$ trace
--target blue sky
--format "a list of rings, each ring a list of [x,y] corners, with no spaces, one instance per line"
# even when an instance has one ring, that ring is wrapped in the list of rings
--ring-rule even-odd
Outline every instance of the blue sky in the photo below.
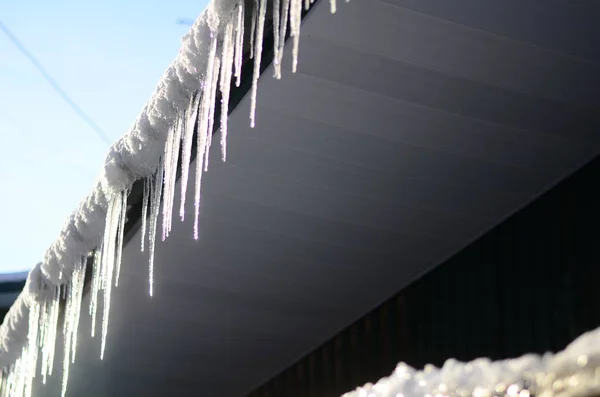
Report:
[[[0,3],[0,19],[37,58],[68,94],[106,133],[113,142],[126,132],[154,89],[161,75],[178,52],[181,38],[189,28],[175,23],[179,17],[195,19],[206,6],[208,0],[110,0],[101,2],[86,0],[5,0]],[[108,146],[60,97],[43,78],[25,56],[0,32],[0,195],[0,273],[28,270],[41,260],[46,250],[57,236],[65,220],[87,194],[100,171]]]

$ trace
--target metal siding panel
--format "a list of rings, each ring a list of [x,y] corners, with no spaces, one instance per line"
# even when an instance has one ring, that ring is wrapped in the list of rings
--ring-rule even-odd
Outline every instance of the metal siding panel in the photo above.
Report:
[[[467,360],[482,356],[498,359],[529,353],[561,350],[571,340],[582,333],[600,325],[599,294],[594,282],[600,277],[600,253],[595,249],[597,237],[595,226],[600,219],[600,211],[596,204],[600,198],[594,183],[600,173],[599,158],[525,209],[496,228],[447,262],[423,277],[344,330],[282,374],[262,386],[259,390],[272,390],[268,397],[334,397],[363,384],[389,375],[398,361],[405,361],[418,368],[429,362],[439,366],[449,357]],[[300,370],[298,377],[288,376],[296,368]]]

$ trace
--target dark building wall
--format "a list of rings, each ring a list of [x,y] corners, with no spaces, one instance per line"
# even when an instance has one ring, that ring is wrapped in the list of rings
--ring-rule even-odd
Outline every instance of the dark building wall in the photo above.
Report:
[[[465,360],[485,356],[497,359],[518,356],[528,352],[557,351],[584,332],[600,326],[600,240],[600,189],[596,186],[600,180],[600,159],[597,159],[448,261],[418,280],[291,367],[252,393],[251,397],[333,397],[390,374],[398,362],[403,361],[415,367],[430,363],[440,366],[449,357]]]
[[[13,302],[12,298],[19,294],[23,289],[25,285],[25,281],[16,281],[12,282],[6,282],[0,283],[0,318],[2,322],[3,322]],[[1,299],[5,296],[9,297],[9,299]]]

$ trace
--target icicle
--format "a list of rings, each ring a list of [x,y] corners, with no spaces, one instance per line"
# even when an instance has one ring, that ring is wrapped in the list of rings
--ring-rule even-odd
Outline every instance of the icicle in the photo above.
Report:
[[[233,20],[228,23],[226,30],[224,39],[220,80],[221,100],[220,128],[221,132],[220,144],[221,143],[222,160],[226,162],[227,144],[227,129],[231,81],[235,44],[233,34]]]
[[[168,222],[169,227],[167,236],[171,232],[172,226],[173,211],[175,199],[175,189],[177,174],[177,167],[179,163],[179,159],[183,134],[186,129],[186,116],[185,111],[178,117],[176,124],[176,132],[174,136],[173,149],[173,154],[170,166],[169,193]]]
[[[63,358],[63,376],[61,386],[61,397],[65,397],[66,396],[67,386],[69,374],[69,358],[67,357],[68,358]],[[65,345],[66,346],[70,345],[66,341]],[[65,346],[65,351],[65,353],[67,349]]]
[[[58,322],[60,302],[60,294],[57,286],[54,292],[51,300],[44,302],[43,306],[42,321],[44,329],[43,338],[41,342],[42,354],[41,373],[44,385],[46,382],[47,376],[52,375],[53,370]]]
[[[241,74],[243,53],[244,25],[244,1],[238,2],[236,27],[235,48],[235,67],[236,87],[239,87],[241,82]]]
[[[61,386],[61,396],[65,397],[68,383],[70,364],[75,362],[78,328],[80,316],[81,306],[85,276],[86,260],[84,256],[81,261],[75,268],[73,272],[71,284],[67,286],[68,290],[63,323],[64,346],[63,359],[63,374]]]
[[[210,154],[210,148],[212,144],[212,140],[214,128],[214,116],[216,105],[216,96],[219,73],[220,65],[220,60],[217,56],[214,62],[212,78],[210,89],[209,109],[208,122],[208,126],[206,131],[207,137],[207,143],[205,152],[204,169],[205,172],[208,171],[209,156]]]
[[[252,9],[251,27],[250,36],[250,59],[253,59],[256,54],[256,49],[255,45],[254,40],[256,34],[257,20],[259,4],[259,0],[254,0],[254,3]]]
[[[304,8],[307,12],[310,8],[311,3],[312,4],[311,0],[305,0],[304,3]]]
[[[336,13],[337,8],[336,5],[336,0],[330,0],[330,11],[332,14]]]
[[[166,214],[168,206],[169,196],[169,186],[170,166],[172,162],[171,156],[173,152],[172,148],[173,144],[173,138],[175,134],[176,126],[171,126],[169,129],[163,155],[165,175],[163,176],[164,186],[164,194],[162,212],[162,241],[165,241],[168,227],[167,225],[168,221]]]
[[[65,313],[63,323],[63,334],[64,338],[63,345],[63,367],[62,365],[63,374],[61,386],[61,396],[63,397],[66,395],[66,391],[69,373],[69,367],[71,355],[72,340],[71,335],[74,319],[73,317],[74,313],[74,293],[73,283],[67,286],[69,290],[65,309]]]
[[[204,155],[196,157],[196,169],[195,192],[195,208],[194,231],[194,239],[198,240],[199,236],[199,220],[200,200],[201,184],[202,180],[203,166]],[[198,136],[198,148],[199,146],[198,152],[201,152],[200,146],[206,146],[206,138],[204,134],[203,137]]]
[[[98,300],[99,292],[101,285],[101,277],[102,257],[103,245],[101,241],[98,245],[98,247],[94,253],[94,260],[92,272],[91,293],[90,300],[89,313],[91,317],[91,338],[95,337],[96,321],[97,315]]]
[[[144,182],[143,194],[142,205],[142,214],[141,237],[141,252],[143,252],[145,247],[145,243],[147,227],[148,208],[149,192],[149,179],[145,177]]]
[[[194,238],[198,240],[199,232],[198,226],[199,220],[199,211],[200,201],[201,181],[203,169],[203,164],[205,157],[205,152],[207,149],[207,133],[209,121],[212,91],[216,87],[212,87],[217,45],[217,37],[213,36],[210,49],[201,102],[200,103],[200,111],[197,139],[196,173],[195,196],[195,211]]]
[[[11,396],[13,386],[14,376],[15,376],[14,371],[14,364],[12,367],[11,365],[7,371],[7,377],[6,381],[5,392],[4,394],[7,396]]]
[[[16,362],[13,370],[15,375],[11,392],[10,396],[15,396],[22,397],[24,392],[25,386],[25,376],[26,378],[25,369],[25,362],[24,358],[25,354],[22,354],[20,358]]]
[[[187,113],[188,117],[182,139],[182,150],[181,173],[181,202],[179,214],[182,222],[184,220],[187,189],[191,159],[191,154],[194,130],[197,123],[199,102],[200,94],[196,94],[191,96]]]
[[[4,395],[9,396],[11,396],[15,374],[14,373],[14,365],[8,368],[7,372],[8,374],[6,382],[5,391]]]
[[[154,263],[157,227],[163,183],[164,167],[162,157],[159,161],[159,166],[150,185],[150,203],[149,238],[149,295],[153,296]]]
[[[51,303],[49,321],[49,330],[46,341],[44,342],[44,346],[48,345],[47,360],[47,375],[52,375],[54,366],[54,361],[56,345],[56,341],[58,334],[58,323],[60,308],[60,291],[58,287],[57,287],[54,293],[53,299]]]
[[[185,127],[184,119],[186,117],[182,116],[177,118],[174,126],[170,129],[167,141],[165,146],[164,159],[164,171],[165,169],[164,182],[163,213],[163,225],[162,240],[164,241],[168,236],[171,230],[176,178],[177,167],[179,159],[182,131]]]
[[[13,364],[8,370],[8,377],[6,383],[6,396],[12,396],[15,374],[15,365]]]
[[[10,380],[9,393],[10,396],[18,395],[18,388],[20,372],[20,359],[18,359],[10,370],[12,375]]]
[[[104,235],[101,272],[100,288],[104,291],[104,303],[102,319],[101,336],[101,349],[100,358],[103,359],[104,353],[106,336],[108,327],[108,318],[110,307],[110,296],[112,288],[112,278],[114,267],[116,232],[119,217],[121,201],[118,195],[110,201],[107,213]]]
[[[280,0],[273,0],[273,12],[274,50],[273,64],[274,66],[274,77],[279,80],[281,73],[281,67],[280,63],[281,59],[279,55],[280,30],[280,11],[281,7],[280,4]]]
[[[31,397],[33,385],[33,380],[36,374],[38,357],[38,342],[40,311],[40,305],[36,300],[30,303],[29,307],[28,330],[27,341],[22,353],[23,371],[23,397]]]
[[[72,346],[72,351],[71,362],[74,363],[76,357],[77,343],[78,329],[80,320],[84,286],[85,286],[85,278],[87,267],[87,257],[83,257],[80,267],[76,269],[73,279],[75,296],[74,297],[74,314],[72,330],[72,338],[71,342]]]
[[[48,375],[52,375],[54,366],[54,361],[56,345],[56,341],[58,334],[58,323],[60,311],[60,292],[57,286],[51,305],[51,315],[49,327],[50,327],[50,332],[48,336],[49,341],[48,362]]]
[[[17,360],[10,369],[9,388],[8,396],[13,396],[18,395],[19,382],[20,374],[20,359],[17,359]]]
[[[116,262],[119,256],[116,251],[122,246],[122,235],[119,231],[121,226],[122,212],[126,212],[126,205],[123,204],[126,200],[127,190],[126,190],[114,196],[110,202],[108,209],[104,235],[102,259],[102,284],[104,292],[104,300],[102,324],[101,351],[100,356],[101,360],[104,358],[110,310],[110,301],[112,290],[112,282],[115,275],[115,267],[118,266]]]
[[[127,201],[129,194],[129,189],[125,189],[121,195],[121,200],[122,200],[118,231],[117,232],[117,241],[116,256],[115,265],[116,269],[115,280],[115,286],[118,286],[120,275],[121,264],[122,260],[123,242],[125,229],[127,209]]]
[[[253,129],[255,127],[256,105],[258,84],[258,80],[260,75],[260,69],[262,53],[264,29],[266,13],[266,8],[267,0],[259,0],[260,6],[256,21],[256,33],[254,65],[251,96],[250,125]]]
[[[290,25],[291,31],[290,33],[293,38],[293,62],[292,71],[294,74],[297,70],[298,58],[299,47],[300,31],[302,12],[302,0],[291,0],[290,7]]]
[[[43,374],[45,370],[44,368],[45,364],[43,357],[44,348],[44,344],[46,339],[46,334],[48,331],[49,316],[48,307],[47,301],[40,304],[39,325],[39,345],[40,353],[42,353],[42,361],[40,365],[40,373]]]
[[[281,78],[281,66],[283,57],[285,40],[286,35],[287,31],[288,20],[290,7],[290,0],[283,0],[281,18],[280,22],[279,35],[279,45],[278,54],[279,58],[278,63],[278,75],[275,77],[279,79]]]

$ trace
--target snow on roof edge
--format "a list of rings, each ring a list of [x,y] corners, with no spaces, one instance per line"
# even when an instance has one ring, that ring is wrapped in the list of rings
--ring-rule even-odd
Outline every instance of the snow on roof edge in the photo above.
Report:
[[[126,134],[112,145],[106,157],[103,168],[91,191],[67,219],[58,237],[46,252],[43,261],[35,266],[23,279],[27,279],[26,286],[9,311],[0,327],[0,368],[6,368],[16,361],[26,340],[28,305],[29,300],[46,299],[53,286],[63,285],[69,281],[67,277],[69,268],[83,256],[87,256],[98,244],[105,227],[106,215],[110,198],[130,186],[136,181],[152,174],[156,169],[160,158],[163,153],[168,131],[175,121],[178,113],[185,109],[193,92],[200,89],[199,83],[206,68],[208,42],[213,33],[222,28],[221,19],[230,15],[238,0],[212,0],[197,19],[191,29],[183,38],[179,53],[159,81],[151,97]],[[46,281],[40,282],[40,277]]]

